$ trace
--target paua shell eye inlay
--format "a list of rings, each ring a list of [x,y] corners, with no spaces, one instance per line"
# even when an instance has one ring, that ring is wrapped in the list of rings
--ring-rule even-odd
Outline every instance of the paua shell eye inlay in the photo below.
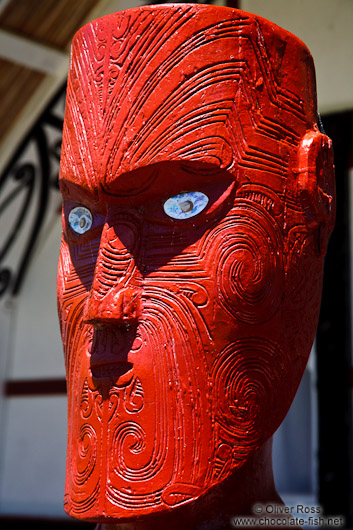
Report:
[[[197,215],[207,206],[209,199],[204,193],[196,191],[192,192],[182,193],[168,199],[164,204],[164,210],[167,215],[172,218],[177,219],[187,219]]]
[[[92,224],[92,215],[89,209],[85,207],[80,206],[72,209],[69,214],[68,218],[70,226],[74,232],[79,233],[77,234],[82,234],[86,232],[91,228]]]

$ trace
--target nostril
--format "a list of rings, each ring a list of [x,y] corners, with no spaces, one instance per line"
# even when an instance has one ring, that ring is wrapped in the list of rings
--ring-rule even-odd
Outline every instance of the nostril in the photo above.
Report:
[[[94,319],[90,319],[88,316],[84,321],[84,323],[93,325],[96,330],[103,330],[105,326],[104,325],[100,320]]]

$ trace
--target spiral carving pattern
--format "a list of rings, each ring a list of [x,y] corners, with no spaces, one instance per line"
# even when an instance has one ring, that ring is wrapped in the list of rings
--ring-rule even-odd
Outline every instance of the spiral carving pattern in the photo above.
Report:
[[[270,427],[267,423],[269,418],[276,418],[276,406],[273,389],[280,387],[283,373],[285,369],[281,360],[282,356],[278,346],[274,342],[258,337],[252,337],[239,340],[227,346],[215,362],[213,369],[214,401],[217,405],[216,414],[216,420],[224,430],[225,437],[235,443],[236,451],[242,458],[244,450],[248,451],[256,448],[261,441],[266,437],[266,433],[271,434]]]
[[[74,477],[75,485],[80,486],[84,484],[92,473],[96,464],[97,452],[97,437],[94,428],[89,424],[83,424],[80,429],[78,440],[77,451],[78,454],[76,471]]]
[[[219,225],[215,234],[217,243],[214,260],[218,265],[216,274],[221,303],[231,316],[249,324],[257,324],[270,320],[279,308],[283,290],[284,274],[282,263],[282,239],[274,223],[273,219],[263,207],[246,200],[237,200],[233,215],[227,219],[227,227],[226,238],[224,232],[224,226]],[[222,239],[220,244],[219,233]]]
[[[113,448],[113,462],[115,462],[115,472],[124,478],[125,480],[138,481],[145,478],[146,472],[148,477],[151,471],[149,466],[142,470],[139,468],[134,469],[132,465],[133,461],[133,457],[137,455],[143,451],[145,447],[145,432],[139,424],[129,421],[131,422],[125,422],[119,425],[114,433]]]

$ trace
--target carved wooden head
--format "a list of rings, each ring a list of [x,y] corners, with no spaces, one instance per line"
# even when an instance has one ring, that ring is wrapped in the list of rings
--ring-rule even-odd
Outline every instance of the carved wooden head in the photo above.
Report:
[[[320,303],[323,259],[335,212],[331,141],[317,130],[314,71],[310,53],[298,39],[264,19],[236,10],[212,6],[176,5],[141,7],[101,18],[83,27],[74,37],[69,75],[60,178],[63,200],[63,235],[58,275],[58,298],[67,374],[69,423],[65,508],[71,516],[100,521],[133,517],[166,510],[197,498],[233,473],[274,433],[288,410],[302,376],[315,333]]]

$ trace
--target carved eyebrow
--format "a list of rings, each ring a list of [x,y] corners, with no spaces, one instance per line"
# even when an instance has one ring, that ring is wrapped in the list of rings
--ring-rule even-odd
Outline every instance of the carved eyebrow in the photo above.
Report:
[[[117,206],[137,208],[160,201],[164,201],[183,192],[202,191],[210,185],[215,185],[231,181],[235,182],[234,176],[230,175],[226,170],[206,164],[189,164],[167,161],[151,166],[142,167],[122,175],[109,183],[104,182],[98,187],[90,188],[82,183],[73,181],[70,177],[66,179],[61,178],[60,183],[62,195],[65,200],[70,200],[90,207],[97,211],[104,208],[108,203],[113,203]],[[139,186],[133,186],[132,176],[136,182]]]
[[[155,164],[138,168],[114,178],[107,179],[102,183],[101,190],[108,196],[113,196],[118,199],[121,198],[131,198],[140,196],[166,197],[175,195],[184,189],[197,189],[213,182],[224,180],[228,180],[230,175],[226,170],[202,162],[194,163],[183,161],[173,161],[167,160]]]
[[[59,182],[60,189],[62,196],[64,200],[71,200],[82,203],[93,203],[98,202],[99,198],[98,190],[94,189],[89,189],[77,183],[67,179],[62,178]]]

